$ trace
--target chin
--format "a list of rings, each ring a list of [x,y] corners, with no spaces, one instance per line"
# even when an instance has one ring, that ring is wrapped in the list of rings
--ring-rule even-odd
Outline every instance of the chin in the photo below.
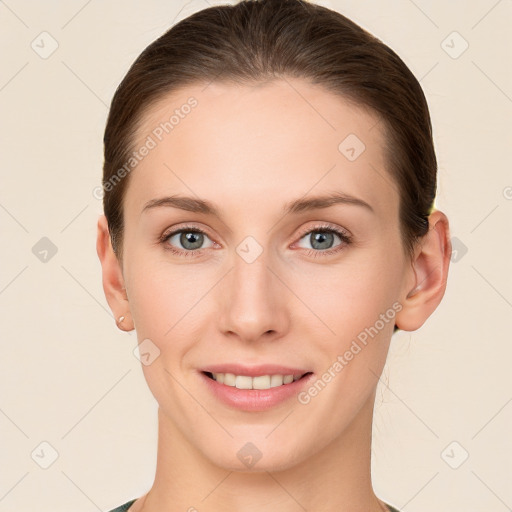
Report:
[[[217,445],[215,450],[202,450],[203,454],[216,466],[226,470],[242,473],[274,472],[288,470],[301,462],[306,455],[299,447],[296,439],[289,443],[284,443],[283,439],[293,439],[292,432],[284,437],[276,437],[272,440],[267,438],[269,430],[259,438],[253,432],[251,436],[235,437],[223,446]]]

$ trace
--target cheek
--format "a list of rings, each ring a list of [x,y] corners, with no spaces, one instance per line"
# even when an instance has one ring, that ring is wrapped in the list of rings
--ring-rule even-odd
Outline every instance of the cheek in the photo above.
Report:
[[[204,293],[204,286],[197,289],[197,283],[191,283],[179,266],[172,266],[146,257],[138,262],[133,258],[129,281],[131,293],[129,297],[130,307],[136,327],[138,341],[141,345],[141,350],[147,343],[148,351],[158,355],[148,364],[142,364],[143,374],[150,390],[156,400],[165,410],[184,415],[182,397],[183,391],[178,383],[187,359],[187,354],[199,338],[197,318],[203,314],[200,298]]]
[[[343,396],[343,407],[333,407],[330,413],[334,422],[333,429],[339,428],[341,423],[350,421],[362,404],[366,402],[374,390],[386,360],[390,340],[393,330],[396,311],[393,307],[396,302],[393,294],[395,277],[386,264],[378,265],[370,265],[362,264],[361,267],[349,266],[331,275],[325,286],[313,288],[314,292],[309,294],[308,305],[321,319],[318,332],[326,335],[317,335],[314,339],[318,353],[322,354],[323,372],[316,377],[326,383],[325,390],[321,392],[322,398],[316,401],[313,407],[328,408],[338,403]],[[318,322],[314,316],[310,316],[306,324],[311,325]],[[323,385],[319,385],[319,389],[323,389]]]
[[[348,327],[363,327],[370,323],[373,324],[380,314],[385,312],[393,303],[396,293],[398,278],[394,275],[393,268],[373,263],[369,265],[340,267],[337,271],[332,271],[320,282],[307,283],[302,294],[307,297],[312,309],[330,325],[332,325],[335,332],[339,328],[341,333],[346,332]]]
[[[378,362],[385,358],[387,343],[378,343],[392,335],[398,304],[396,300],[399,291],[401,262],[398,254],[376,249],[365,254],[361,251],[346,259],[338,267],[315,273],[309,277],[294,278],[293,288],[299,297],[303,297],[311,313],[304,316],[302,321],[311,328],[314,324],[318,335],[316,339],[322,351],[328,355],[329,360],[334,361],[338,355],[349,349],[353,341],[358,339],[365,348],[363,357],[357,357],[360,363],[369,364],[373,356]],[[385,315],[383,321],[381,315]]]
[[[173,283],[169,276],[159,274],[153,269],[140,266],[136,271],[131,273],[129,285],[131,294],[129,298],[130,308],[139,336],[154,339],[157,344],[171,326],[174,317],[173,310],[176,306],[177,302],[175,297],[180,294],[179,284]]]
[[[130,308],[139,336],[152,338],[161,339],[177,320],[182,305],[185,300],[184,294],[189,293],[190,288],[186,286],[186,279],[182,274],[179,266],[173,266],[166,262],[159,249],[149,250],[132,238],[126,238],[126,252],[125,276]]]
[[[127,273],[127,286],[130,292],[129,297],[130,309],[136,326],[139,342],[147,338],[151,339],[158,347],[166,360],[175,361],[184,354],[199,336],[200,323],[210,314],[206,309],[210,304],[211,298],[208,294],[219,277],[211,272],[198,271],[196,267],[171,263],[164,256],[145,253],[138,258],[133,257]]]

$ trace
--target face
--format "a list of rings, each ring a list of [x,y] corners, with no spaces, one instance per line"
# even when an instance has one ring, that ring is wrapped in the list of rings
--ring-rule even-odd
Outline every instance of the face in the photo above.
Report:
[[[142,370],[169,430],[174,430],[216,465],[235,470],[248,469],[237,454],[252,443],[262,455],[257,470],[283,468],[306,460],[343,437],[372,398],[383,367],[409,269],[400,240],[397,190],[385,168],[382,126],[373,115],[324,90],[294,78],[251,87],[212,83],[173,93],[148,111],[138,131],[136,148],[150,147],[131,174],[124,202],[124,243],[123,278],[139,342],[145,341],[151,360]],[[231,363],[254,369],[259,365],[281,365],[288,369],[260,371],[260,376],[296,371],[306,377],[266,391],[240,390],[212,380],[202,371]],[[172,128],[162,129],[174,113]],[[350,200],[324,201],[319,198],[336,197]],[[172,196],[174,201],[153,201]],[[242,388],[248,380],[238,379]]]

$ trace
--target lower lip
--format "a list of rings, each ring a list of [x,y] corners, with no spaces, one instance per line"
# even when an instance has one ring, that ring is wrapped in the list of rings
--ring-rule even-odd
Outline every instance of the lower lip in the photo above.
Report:
[[[267,410],[297,395],[310,381],[314,376],[313,372],[291,383],[264,390],[254,390],[240,389],[222,384],[212,379],[200,371],[200,375],[207,386],[210,390],[220,401],[229,406],[242,410],[255,412]]]

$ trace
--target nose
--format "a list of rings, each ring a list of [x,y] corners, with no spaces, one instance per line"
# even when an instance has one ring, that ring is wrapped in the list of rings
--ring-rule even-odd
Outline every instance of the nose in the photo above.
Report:
[[[225,336],[236,337],[243,341],[252,342],[262,339],[275,339],[283,336],[289,327],[290,316],[288,311],[287,290],[274,269],[269,267],[269,262],[264,251],[256,260],[250,263],[236,254],[234,258],[234,266],[224,279],[222,284],[219,288],[221,308],[219,316],[219,328]]]

